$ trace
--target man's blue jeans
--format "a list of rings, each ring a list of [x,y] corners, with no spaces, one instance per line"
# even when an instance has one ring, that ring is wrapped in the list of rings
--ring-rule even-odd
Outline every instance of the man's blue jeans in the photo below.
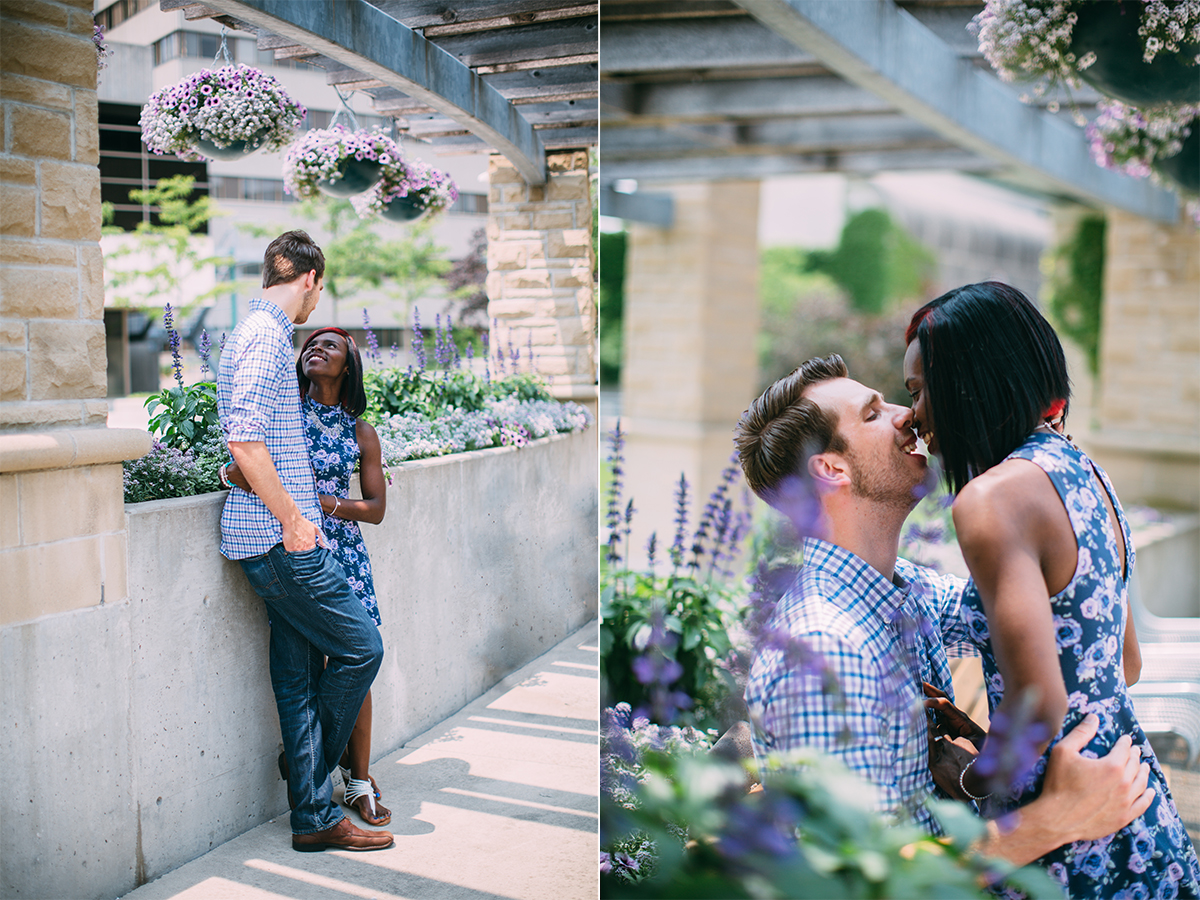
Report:
[[[252,586],[266,604],[271,621],[270,670],[295,805],[291,815],[291,831],[296,834],[314,833],[336,825],[345,816],[333,802],[332,772],[340,758],[384,655],[379,631],[350,586],[340,565],[324,547],[289,554],[279,543],[266,553],[239,561]]]

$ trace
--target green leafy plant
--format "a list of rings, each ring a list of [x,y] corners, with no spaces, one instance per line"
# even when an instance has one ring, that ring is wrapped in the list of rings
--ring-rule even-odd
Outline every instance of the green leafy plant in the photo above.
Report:
[[[1086,216],[1080,219],[1072,236],[1049,255],[1049,262],[1053,267],[1048,291],[1049,309],[1056,328],[1065,336],[1076,342],[1085,352],[1093,375],[1098,373],[1103,293],[1106,224],[1103,216]]]
[[[706,743],[676,729],[664,729],[634,718],[627,708],[606,711],[607,727],[604,735],[601,820],[601,895],[608,898],[871,898],[990,897],[982,885],[1000,878],[1030,898],[1060,898],[1062,890],[1037,866],[1021,868],[971,852],[971,844],[983,835],[984,824],[962,804],[931,800],[931,808],[947,836],[933,837],[915,825],[893,821],[873,811],[874,790],[838,762],[813,751],[770,760],[765,771],[756,773],[764,790],[746,791],[747,773],[739,765],[708,755]]]
[[[600,382],[606,386],[616,386],[619,382],[623,349],[623,293],[627,239],[627,232],[601,232],[598,236],[599,250],[602,263],[600,267],[598,297]]]
[[[618,427],[612,436],[607,519],[609,535],[601,572],[600,651],[603,692],[606,706],[626,702],[664,724],[680,714],[683,720],[704,729],[720,727],[723,723],[722,706],[733,686],[729,626],[737,621],[737,599],[745,591],[731,583],[733,563],[751,519],[746,509],[735,511],[731,492],[740,471],[734,465],[727,467],[704,509],[693,533],[688,530],[689,485],[682,473],[676,489],[676,527],[672,543],[666,552],[671,568],[664,574],[657,573],[658,537],[652,534],[647,548],[648,564],[642,571],[629,567],[628,535],[633,511],[632,500],[621,510],[623,436]]]
[[[146,408],[151,414],[148,425],[151,431],[160,436],[163,443],[175,449],[186,450],[206,442],[214,435],[221,435],[217,409],[216,385],[212,382],[204,381],[185,386],[177,385],[150,396],[145,403]]]

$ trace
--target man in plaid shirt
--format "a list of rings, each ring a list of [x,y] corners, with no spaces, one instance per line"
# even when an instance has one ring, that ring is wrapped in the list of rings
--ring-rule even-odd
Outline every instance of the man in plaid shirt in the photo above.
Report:
[[[232,455],[252,491],[232,486],[221,517],[221,553],[239,563],[267,607],[271,622],[270,669],[284,746],[279,768],[288,781],[293,848],[300,851],[385,849],[394,843],[391,832],[358,830],[332,801],[332,772],[346,746],[357,716],[383,658],[380,634],[326,546],[319,526],[323,519],[305,439],[292,342],[295,324],[303,324],[316,306],[323,286],[324,258],[320,248],[302,231],[289,231],[271,242],[264,257],[262,296],[251,301],[249,316],[239,324],[222,349],[218,375],[218,414]]]
[[[766,390],[740,418],[735,441],[748,484],[757,495],[795,521],[804,538],[802,569],[776,606],[768,630],[770,636],[757,651],[746,688],[756,758],[810,746],[836,757],[875,786],[880,811],[907,813],[932,832],[938,828],[922,802],[936,790],[929,757],[933,748],[937,783],[959,799],[958,776],[970,755],[959,743],[930,742],[923,681],[947,697],[941,704],[956,719],[948,652],[959,657],[976,653],[958,613],[964,581],[897,558],[901,528],[931,475],[911,426],[911,410],[887,403],[880,393],[850,379],[840,356],[810,360]],[[1022,808],[1018,826],[1004,834],[990,823],[987,851],[1023,865],[1068,841],[1100,839],[1129,823],[1148,807],[1153,792],[1146,790],[1148,769],[1127,736],[1103,759],[1088,759],[1078,752],[1095,733],[1099,721],[1090,716],[1055,746],[1041,797]]]

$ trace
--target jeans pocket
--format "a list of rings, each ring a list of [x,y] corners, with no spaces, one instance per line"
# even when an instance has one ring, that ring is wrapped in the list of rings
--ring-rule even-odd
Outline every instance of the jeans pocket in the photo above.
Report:
[[[270,560],[269,553],[257,556],[239,560],[241,566],[255,592],[265,600],[277,599],[283,596],[285,592],[275,569]]]

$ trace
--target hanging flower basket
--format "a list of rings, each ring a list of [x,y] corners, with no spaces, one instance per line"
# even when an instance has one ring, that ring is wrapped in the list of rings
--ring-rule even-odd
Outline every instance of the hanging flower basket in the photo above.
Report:
[[[360,217],[366,218],[377,215],[398,222],[414,221],[427,213],[436,214],[450,206],[459,196],[453,180],[445,173],[419,160],[402,160],[398,159],[384,166],[382,179],[373,190],[351,200]]]
[[[988,0],[985,9],[974,17],[969,27],[979,38],[979,48],[1003,81],[1033,81],[1030,99],[1043,96],[1049,87],[1059,84],[1078,89],[1084,79],[1105,93],[1141,105],[1157,105],[1170,102],[1197,102],[1188,91],[1200,90],[1200,71],[1197,67],[1197,55],[1200,51],[1200,4],[1159,0]]]
[[[153,94],[142,111],[140,122],[144,143],[155,154],[174,153],[189,161],[203,158],[230,159],[262,149],[279,150],[291,142],[306,113],[305,107],[290,98],[278,80],[258,69],[242,65],[232,65],[213,70],[203,70]]]
[[[1160,3],[1145,3],[1140,0],[1085,2],[1078,5],[1070,46],[1076,57],[1095,56],[1094,64],[1078,73],[1080,78],[1108,96],[1136,106],[1156,106],[1168,103],[1200,103],[1200,71],[1194,62],[1200,46],[1195,40],[1196,20],[1192,21],[1192,41],[1186,39],[1187,26],[1176,17],[1187,13],[1185,8],[1169,8]]]
[[[305,134],[287,153],[283,169],[285,190],[302,199],[312,199],[322,193],[337,197],[351,197],[369,190],[378,182],[384,170],[399,157],[399,150],[390,138],[377,131],[352,131],[340,125],[327,129],[316,129]]]
[[[1117,101],[1105,101],[1100,104],[1100,114],[1088,127],[1087,132],[1094,160],[1103,167],[1136,177],[1153,177],[1157,180],[1166,179],[1193,195],[1200,194],[1200,106],[1188,106],[1150,111],[1138,109]]]

